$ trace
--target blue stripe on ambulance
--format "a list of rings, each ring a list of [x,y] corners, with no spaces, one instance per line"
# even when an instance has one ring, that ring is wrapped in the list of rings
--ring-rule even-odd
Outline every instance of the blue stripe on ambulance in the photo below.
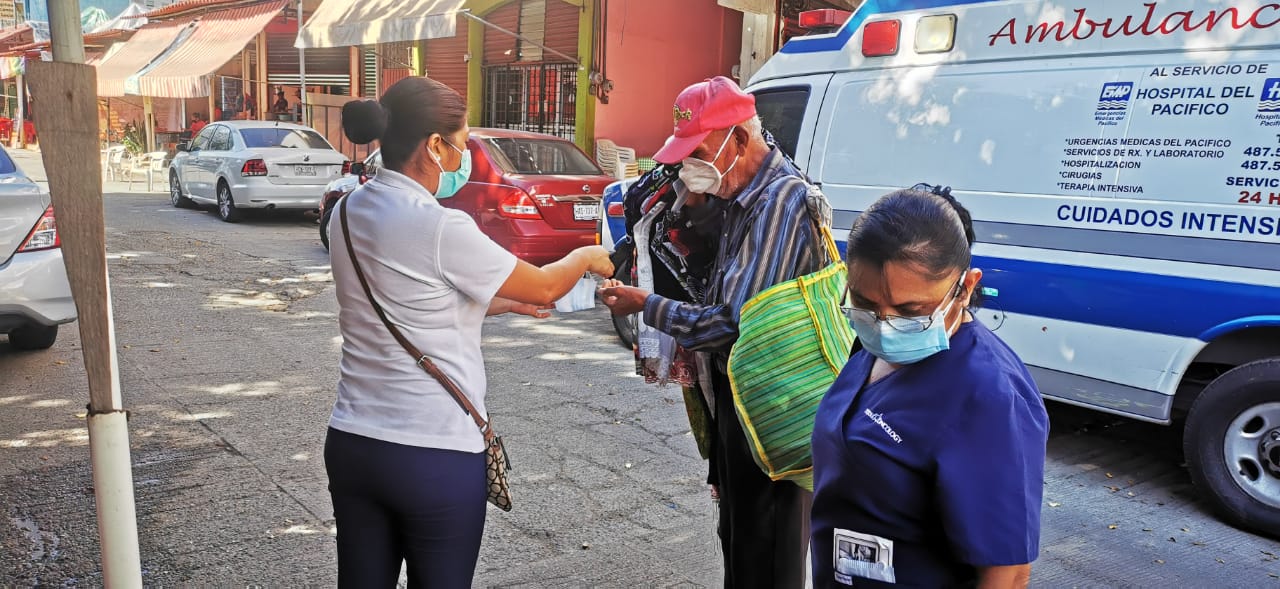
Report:
[[[795,37],[781,48],[780,52],[789,54],[834,51],[839,51],[844,47],[863,23],[871,16],[911,10],[930,9],[990,2],[998,0],[866,0],[855,12],[836,34],[829,36],[809,37]]]
[[[1197,339],[1208,342],[1236,330],[1260,327],[1280,327],[1280,288],[1212,280],[984,256],[974,256],[972,266],[984,270],[983,285],[1001,293],[997,298],[988,297],[984,305],[1008,313]],[[842,255],[846,255],[846,242],[840,239],[837,243]]]
[[[1230,330],[1223,327],[1280,326],[1280,290],[1274,287],[1155,274],[992,257],[974,256],[973,266],[984,270],[984,283],[1001,294],[993,304],[1006,312],[1169,335],[1210,340]]]

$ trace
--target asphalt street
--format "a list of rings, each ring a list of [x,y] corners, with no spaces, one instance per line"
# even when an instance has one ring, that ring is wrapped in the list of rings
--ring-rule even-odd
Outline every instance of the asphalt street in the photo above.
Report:
[[[335,388],[340,345],[329,262],[312,221],[295,214],[255,215],[237,226],[223,223],[210,211],[172,209],[166,196],[110,183],[104,201],[122,383],[130,426],[145,584],[334,586],[336,578],[332,515],[322,457],[323,438]],[[618,344],[605,309],[597,309],[542,319],[494,317],[484,327],[491,413],[513,459],[514,512],[490,510],[475,585],[482,587],[708,587],[721,585],[712,504],[678,389],[651,386],[634,376],[630,352]],[[1183,466],[1178,431],[1051,403],[1052,430],[1045,486],[1044,527],[1033,587],[1280,587],[1280,543],[1221,525],[1198,499]],[[17,353],[0,337],[0,586],[98,586],[101,579],[84,413],[87,392],[76,326],[65,326],[53,350]],[[37,154],[19,153],[14,158],[37,179],[44,177]]]

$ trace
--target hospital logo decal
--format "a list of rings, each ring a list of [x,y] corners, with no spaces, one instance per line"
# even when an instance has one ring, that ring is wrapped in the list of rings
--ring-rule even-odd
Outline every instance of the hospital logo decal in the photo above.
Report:
[[[1265,80],[1262,88],[1260,100],[1258,107],[1258,112],[1269,113],[1280,113],[1280,78],[1270,78]]]
[[[1098,111],[1123,111],[1127,110],[1133,86],[1133,82],[1104,83],[1097,108]]]
[[[1133,82],[1112,82],[1103,84],[1095,114],[1095,121],[1101,126],[1115,126],[1125,119],[1133,89]]]

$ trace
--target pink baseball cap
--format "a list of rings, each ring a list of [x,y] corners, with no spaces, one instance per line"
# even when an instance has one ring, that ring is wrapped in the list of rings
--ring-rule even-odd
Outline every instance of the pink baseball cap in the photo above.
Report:
[[[754,96],[743,91],[734,81],[721,75],[687,87],[677,98],[673,111],[675,127],[674,132],[654,157],[655,161],[665,164],[675,164],[687,157],[714,131],[729,128],[744,122],[756,115]]]

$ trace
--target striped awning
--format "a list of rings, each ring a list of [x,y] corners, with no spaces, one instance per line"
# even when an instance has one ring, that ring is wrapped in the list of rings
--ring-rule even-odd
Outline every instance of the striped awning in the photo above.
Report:
[[[287,0],[271,0],[265,2],[210,12],[199,19],[193,32],[182,44],[160,61],[136,73],[137,93],[144,96],[168,98],[193,98],[210,96],[213,76],[219,69],[243,50],[285,6]]]
[[[96,64],[98,79],[98,95],[104,97],[121,97],[126,95],[126,81],[153,61],[172,46],[183,31],[191,25],[189,19],[149,24],[137,30],[131,38],[107,58]]]
[[[465,0],[324,0],[299,33],[294,47],[302,48],[336,47],[370,45],[451,37],[456,34],[456,15],[463,7]]]

